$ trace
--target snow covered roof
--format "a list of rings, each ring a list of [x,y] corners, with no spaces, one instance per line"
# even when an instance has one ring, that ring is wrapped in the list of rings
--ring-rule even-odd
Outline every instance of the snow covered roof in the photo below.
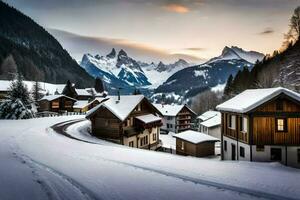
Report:
[[[283,93],[284,94],[300,102],[300,94],[297,93],[285,88],[279,87],[275,88],[257,89],[252,89],[246,90],[238,95],[221,104],[217,106],[217,109],[221,111],[227,111],[231,112],[244,113],[248,112],[266,102]]]
[[[156,116],[152,114],[146,114],[148,115],[144,115],[135,117],[137,119],[145,123],[146,124],[158,121],[161,121],[161,118]]]
[[[107,98],[103,98],[97,97],[99,98],[95,98],[94,100],[89,102],[88,100],[79,100],[75,102],[73,108],[77,108],[81,109],[87,106],[88,106],[96,101],[98,101],[100,103],[106,99]]]
[[[212,127],[221,125],[221,114],[220,112],[216,112],[218,113],[214,116],[208,119],[203,122],[200,123],[201,125],[209,128]]]
[[[173,117],[175,116],[185,107],[191,111],[191,112],[195,114],[196,113],[187,106],[185,105],[177,105],[161,104],[152,104],[165,116],[173,116]]]
[[[49,95],[45,96],[38,101],[42,101],[43,100],[52,101],[59,98],[64,97],[70,99],[74,101],[78,101],[76,99],[63,95]]]
[[[205,121],[219,114],[221,112],[211,110],[204,112],[204,113],[197,117],[199,119],[203,121]]]
[[[80,101],[76,101],[74,104],[73,108],[77,108],[81,109],[89,105],[89,102],[86,100],[78,100]]]
[[[187,131],[182,132],[174,135],[174,137],[181,139],[194,144],[197,144],[205,142],[215,142],[219,141],[219,139],[203,133],[191,130],[187,130]]]
[[[84,89],[75,89],[75,90],[77,94],[77,95],[82,96],[91,96],[91,94]]]
[[[124,121],[127,117],[134,109],[145,97],[142,95],[123,95],[125,96],[121,96],[120,101],[118,101],[118,96],[109,96],[107,100],[90,110],[86,115],[86,118],[90,118],[100,107],[104,107],[111,111],[112,113],[122,121]]]

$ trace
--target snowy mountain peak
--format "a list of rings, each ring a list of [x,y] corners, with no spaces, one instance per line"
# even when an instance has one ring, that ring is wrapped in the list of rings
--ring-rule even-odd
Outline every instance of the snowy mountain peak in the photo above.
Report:
[[[122,49],[121,49],[118,54],[118,59],[121,59],[123,57],[128,57],[127,53]]]
[[[111,52],[105,57],[110,58],[115,58],[116,54],[116,52],[114,48],[113,48]]]
[[[213,58],[207,62],[210,63],[211,63],[222,60],[244,60],[248,62],[253,64],[258,60],[262,60],[264,56],[264,54],[258,52],[252,51],[246,51],[241,48],[234,46],[231,47],[225,46],[223,50],[221,55],[218,57]]]

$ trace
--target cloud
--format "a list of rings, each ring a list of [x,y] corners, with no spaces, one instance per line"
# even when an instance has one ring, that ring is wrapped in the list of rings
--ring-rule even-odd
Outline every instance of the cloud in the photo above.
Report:
[[[186,48],[182,50],[193,51],[205,51],[206,49],[207,48],[202,48],[193,47],[189,48]]]
[[[80,60],[85,53],[98,54],[105,55],[109,53],[113,47],[118,50],[123,49],[131,56],[136,59],[147,62],[157,62],[161,61],[170,63],[178,60],[179,59],[184,59],[188,61],[188,62],[197,63],[203,62],[203,59],[196,56],[191,55],[187,54],[172,54],[166,50],[153,47],[149,45],[138,43],[132,41],[121,39],[116,39],[101,37],[94,37],[84,36],[57,29],[46,29],[55,36],[65,49],[67,49],[72,56],[77,60]]]
[[[173,4],[169,4],[162,7],[167,10],[167,11],[179,13],[182,14],[187,13],[191,10],[189,8],[183,5],[179,4],[171,3]]]
[[[273,28],[268,27],[266,28],[261,32],[258,34],[263,35],[269,35],[274,33],[275,32]]]

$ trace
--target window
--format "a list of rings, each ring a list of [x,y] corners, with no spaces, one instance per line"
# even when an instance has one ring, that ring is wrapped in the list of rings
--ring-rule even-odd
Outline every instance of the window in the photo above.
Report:
[[[282,100],[278,100],[276,103],[276,110],[279,111],[283,111],[283,101]]]
[[[167,116],[167,120],[172,120],[172,117],[171,116]]]
[[[287,130],[287,119],[283,118],[277,118],[276,121],[276,131],[279,132],[286,132]]]
[[[281,149],[279,148],[271,148],[271,160],[274,161],[281,161],[282,153],[281,154]]]
[[[247,118],[245,117],[241,117],[239,118],[240,120],[240,131],[243,132],[247,132],[247,128],[248,124],[247,126],[248,121],[247,123]]]
[[[234,115],[230,115],[229,118],[229,128],[234,129],[236,128],[236,116]]]
[[[184,150],[184,141],[181,141],[181,150]]]
[[[52,104],[52,108],[59,108],[59,101],[53,101]]]
[[[130,147],[134,147],[134,141],[130,141],[129,144]]]
[[[256,151],[259,152],[264,152],[264,145],[256,145]]]
[[[148,144],[148,136],[146,136],[140,139],[140,146],[144,146],[144,145]]]
[[[245,151],[244,147],[240,147],[240,157],[245,157]]]
[[[171,124],[167,124],[167,128],[172,128],[174,126]]]
[[[139,105],[135,108],[135,111],[141,111],[141,104],[137,104]]]
[[[157,139],[157,134],[155,133],[153,133],[153,141],[156,141]]]
[[[72,108],[72,103],[73,105],[72,101],[65,101],[65,108]]]
[[[227,151],[227,141],[225,139],[224,144],[224,151]]]
[[[298,163],[300,163],[300,149],[297,149],[297,153]]]

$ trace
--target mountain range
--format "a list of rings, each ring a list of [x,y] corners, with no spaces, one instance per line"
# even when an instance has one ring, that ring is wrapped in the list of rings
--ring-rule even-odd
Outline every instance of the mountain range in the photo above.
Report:
[[[221,84],[225,84],[229,76],[232,75],[234,76],[237,72],[245,67],[252,69],[254,63],[263,59],[264,55],[260,53],[252,51],[245,51],[242,49],[234,46],[232,47],[228,47],[226,46],[223,50],[221,55],[217,57],[211,59],[203,64],[197,65],[183,69],[175,73],[170,77],[161,85],[156,89],[151,97],[152,101],[160,101],[163,95],[167,97],[172,99],[171,102],[178,101],[180,103],[198,94],[203,91]]]
[[[155,88],[162,83],[169,77],[176,72],[185,68],[191,65],[184,60],[180,58],[177,62],[170,64],[165,64],[161,62],[157,64],[153,63],[148,63],[137,61],[129,56],[122,48],[117,54],[114,48],[110,53],[106,55],[98,55],[84,54],[80,64],[91,76],[96,77],[100,77],[105,83],[109,90],[113,90],[119,88],[123,88],[124,91],[132,90],[132,88]]]

